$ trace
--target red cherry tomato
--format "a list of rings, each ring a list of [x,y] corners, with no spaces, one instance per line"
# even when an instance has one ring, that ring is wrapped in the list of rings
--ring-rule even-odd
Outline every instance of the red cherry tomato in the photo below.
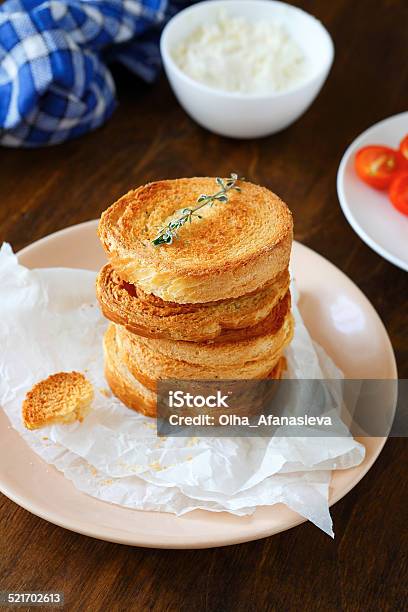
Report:
[[[400,156],[401,154],[401,159],[406,167],[408,167],[408,134],[407,134],[400,143],[399,148]]]
[[[364,147],[357,152],[355,159],[355,164],[356,172],[362,180],[371,186],[378,189],[387,189],[396,173],[401,167],[401,163],[398,156],[398,153],[389,147],[377,145],[373,145]]]
[[[400,212],[408,216],[408,170],[397,175],[393,180],[390,187],[389,192],[389,196],[392,203],[395,208]]]

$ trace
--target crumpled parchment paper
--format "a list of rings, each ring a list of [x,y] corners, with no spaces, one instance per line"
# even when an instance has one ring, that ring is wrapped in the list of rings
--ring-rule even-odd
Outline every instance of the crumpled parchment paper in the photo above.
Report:
[[[63,473],[79,490],[105,501],[140,510],[155,510],[182,514],[198,508],[216,512],[227,511],[237,515],[252,514],[257,506],[282,502],[333,536],[332,525],[328,507],[328,495],[332,468],[343,469],[360,464],[364,457],[364,447],[347,434],[346,426],[337,418],[333,425],[341,435],[332,437],[208,438],[157,438],[155,421],[128,409],[109,393],[103,374],[102,337],[107,324],[97,306],[94,287],[95,273],[90,271],[58,268],[29,270],[20,265],[8,244],[3,244],[0,254],[0,404],[12,423],[33,450]],[[94,385],[96,392],[92,411],[82,424],[49,427],[28,432],[21,423],[21,408],[26,392],[37,382],[55,372],[71,370],[83,371]],[[341,373],[322,349],[313,343],[295,306],[296,329],[294,340],[286,352],[289,368],[287,376],[291,378],[341,378]]]

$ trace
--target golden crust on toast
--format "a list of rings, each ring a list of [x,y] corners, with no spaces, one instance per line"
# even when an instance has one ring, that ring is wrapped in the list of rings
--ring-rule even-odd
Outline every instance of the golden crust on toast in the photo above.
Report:
[[[250,379],[265,378],[275,366],[293,335],[293,320],[291,314],[288,312],[279,331],[238,342],[222,343],[195,343],[152,340],[136,336],[117,326],[115,332],[115,339],[120,360],[125,363],[132,375],[144,385],[152,390],[156,389],[157,380],[168,379]]]
[[[22,416],[25,427],[31,430],[54,424],[65,424],[72,423],[77,420],[81,422],[87,413],[94,396],[93,386],[82,373],[74,372],[62,372],[54,374],[36,384],[27,394],[22,407]]]
[[[280,349],[282,341],[286,339],[287,323],[291,318],[290,309],[290,293],[288,293],[275,308],[273,312],[274,317],[268,317],[258,325],[241,331],[243,336],[239,339],[235,338],[222,341],[218,338],[214,341],[195,342],[177,341],[165,339],[153,339],[139,336],[129,332],[122,326],[116,325],[116,339],[119,349],[123,348],[124,352],[133,355],[140,351],[140,346],[144,346],[154,354],[182,361],[199,366],[225,367],[259,359],[270,353]]]
[[[114,395],[129,408],[150,417],[157,417],[157,397],[155,392],[144,385],[133,376],[120,360],[115,340],[115,328],[111,324],[105,334],[104,342],[105,360],[105,377]],[[265,378],[280,379],[286,367],[286,358],[280,357],[272,370],[268,374]]]
[[[215,339],[238,339],[247,333],[246,328],[254,327],[269,316],[289,289],[289,274],[286,269],[264,287],[257,291],[238,298],[198,304],[180,304],[164,301],[152,294],[146,294],[138,287],[121,280],[110,264],[106,264],[98,274],[96,285],[97,296],[103,313],[110,320],[125,327],[128,331],[149,338],[163,338],[196,342]]]
[[[159,228],[167,224],[180,209],[194,207],[199,194],[211,194],[217,191],[216,179],[207,177],[160,181],[142,186],[126,194],[101,215],[98,232],[112,266],[122,279],[141,288],[146,293],[151,293],[166,301],[180,303],[202,303],[241,296],[257,290],[288,267],[293,231],[292,215],[284,202],[268,189],[243,181],[239,181],[241,192],[229,191],[227,203],[218,202],[200,209],[201,219],[193,218],[193,222],[182,226],[172,245],[154,246],[151,242],[156,236]]]
[[[117,347],[115,340],[115,329],[110,325],[104,336],[105,377],[113,394],[119,399],[129,408],[148,416],[156,416],[157,406],[156,394],[149,389],[145,388],[128,370],[123,362],[119,359]]]

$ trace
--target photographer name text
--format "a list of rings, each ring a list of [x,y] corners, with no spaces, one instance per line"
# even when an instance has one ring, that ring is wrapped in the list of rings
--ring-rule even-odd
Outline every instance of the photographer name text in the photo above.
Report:
[[[216,416],[212,416],[208,414],[201,414],[193,416],[187,415],[172,414],[168,417],[168,421],[171,426],[184,426],[188,427],[195,426],[203,427],[220,426],[257,427],[262,427],[311,426],[332,426],[332,420],[330,416],[314,416],[310,415],[286,416],[280,416],[271,414],[265,415],[262,414],[255,418],[251,418],[234,414],[220,414]]]

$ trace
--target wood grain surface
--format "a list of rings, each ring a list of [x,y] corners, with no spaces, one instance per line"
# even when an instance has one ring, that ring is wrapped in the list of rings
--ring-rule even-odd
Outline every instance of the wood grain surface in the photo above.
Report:
[[[306,0],[296,3],[320,18],[334,37],[337,56],[328,81],[312,108],[295,124],[278,135],[255,141],[234,141],[214,136],[193,123],[179,107],[164,77],[154,86],[146,86],[120,68],[114,68],[120,103],[112,119],[103,128],[77,140],[46,150],[0,150],[0,242],[7,240],[16,250],[54,231],[98,216],[112,201],[132,187],[154,179],[196,175],[226,175],[233,170],[276,191],[294,211],[296,239],[322,254],[345,272],[366,294],[384,321],[396,353],[400,377],[408,377],[408,343],[407,274],[375,254],[354,233],[343,216],[336,195],[336,171],[345,148],[362,131],[380,119],[408,109],[408,69],[407,52],[408,6],[406,0]],[[406,439],[391,439],[366,478],[332,509],[336,536],[334,541],[308,523],[276,536],[256,542],[212,550],[190,551],[146,550],[101,542],[61,529],[35,517],[0,495],[0,590],[63,590],[67,610],[151,610],[158,611],[223,610],[399,611],[406,609],[407,551],[406,507],[408,489],[406,475],[408,456]]]

